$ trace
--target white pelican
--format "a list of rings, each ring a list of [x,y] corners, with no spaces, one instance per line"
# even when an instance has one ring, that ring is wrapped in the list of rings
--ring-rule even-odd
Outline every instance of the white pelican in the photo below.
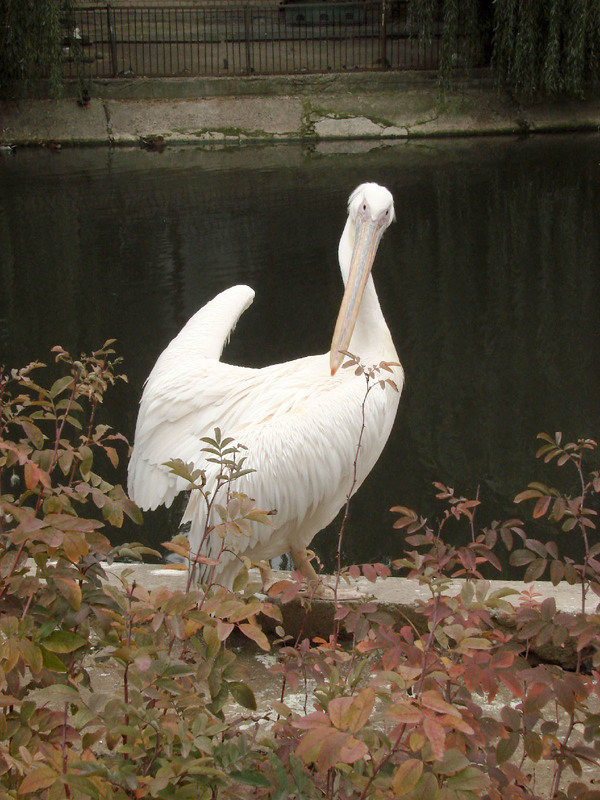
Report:
[[[374,388],[365,402],[365,424],[353,487],[354,462],[362,424],[361,405],[365,399],[366,381],[352,369],[337,370],[344,358],[341,351],[353,352],[366,366],[399,360],[381,310],[370,272],[381,237],[395,216],[391,192],[375,183],[364,183],[349,198],[348,217],[339,245],[339,261],[345,289],[330,352],[257,369],[230,365],[219,360],[224,347],[239,318],[252,302],[254,290],[240,284],[222,292],[197,312],[161,354],[144,386],[127,480],[130,497],[142,508],[152,509],[163,503],[168,506],[187,483],[170,472],[163,464],[176,457],[208,471],[207,489],[214,487],[215,472],[202,450],[201,436],[213,436],[216,427],[246,447],[246,466],[256,471],[240,478],[232,489],[250,496],[261,510],[277,509],[273,527],[252,523],[252,536],[228,536],[211,579],[230,588],[242,565],[240,554],[256,561],[271,559],[289,552],[307,581],[317,578],[305,552],[315,534],[329,524],[344,505],[350,490],[356,491],[376,463],[392,429],[404,376],[398,363],[390,376],[399,390]],[[190,551],[215,559],[224,543],[214,532],[205,538],[207,505],[198,491],[192,491],[182,522],[190,521]],[[201,564],[196,578],[206,581],[212,568]]]

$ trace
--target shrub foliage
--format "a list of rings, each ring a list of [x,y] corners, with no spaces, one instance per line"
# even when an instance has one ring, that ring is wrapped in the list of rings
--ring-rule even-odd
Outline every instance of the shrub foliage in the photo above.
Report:
[[[406,542],[405,557],[392,564],[353,565],[340,578],[385,582],[393,571],[419,582],[424,591],[414,620],[382,608],[374,601],[343,602],[334,583],[334,631],[312,639],[287,636],[281,623],[286,604],[293,601],[310,614],[313,588],[302,594],[297,576],[272,583],[264,595],[245,567],[232,594],[216,584],[182,590],[143,587],[127,569],[111,576],[112,560],[141,558],[150,551],[138,544],[113,547],[103,529],[141,516],[122,488],[106,479],[127,449],[122,436],[96,421],[105,390],[122,379],[110,341],[98,351],[75,360],[60,347],[53,352],[64,373],[45,389],[39,362],[0,377],[0,800],[78,798],[295,798],[471,800],[517,800],[542,797],[599,800],[588,776],[600,760],[600,614],[600,564],[596,517],[600,475],[592,464],[597,444],[589,438],[567,443],[559,436],[540,435],[539,458],[559,469],[567,491],[533,481],[515,500],[532,514],[527,525],[517,517],[482,528],[476,523],[479,504],[438,483],[439,519],[433,524],[405,506],[394,507],[396,531]],[[272,701],[260,708],[236,655],[240,642],[259,651],[273,650]],[[245,535],[248,523],[269,521],[232,487],[227,504],[219,509],[219,527]],[[580,607],[566,614],[551,596],[540,603],[530,582],[542,577],[580,587]],[[204,442],[231,484],[240,468],[239,446],[218,434]],[[494,588],[481,574],[484,569],[500,570],[506,549],[514,566],[524,566],[526,589]],[[542,522],[556,537],[544,541],[529,534]],[[168,547],[193,561],[181,536]],[[461,526],[469,533],[464,547],[452,544]],[[573,537],[580,539],[582,559],[570,556]],[[366,391],[393,390],[378,378]],[[201,474],[189,473],[198,491],[205,490]],[[547,781],[539,782],[538,765],[546,764]],[[547,647],[555,655],[539,660]]]

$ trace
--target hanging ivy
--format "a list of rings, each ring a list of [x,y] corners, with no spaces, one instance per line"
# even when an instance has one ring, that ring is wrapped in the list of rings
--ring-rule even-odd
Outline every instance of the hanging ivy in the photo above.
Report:
[[[500,80],[516,90],[531,94],[539,91],[549,94],[569,93],[581,94],[587,83],[600,77],[600,6],[597,0],[529,0],[525,3],[520,0],[495,0],[495,31],[493,64]]]
[[[589,83],[600,78],[600,0],[410,0],[409,19],[411,33],[420,39],[430,41],[436,36],[439,41],[439,73],[441,83],[446,86],[455,72],[455,68],[491,64],[500,84],[516,91],[531,94],[539,92],[551,95],[567,93],[580,95]]]
[[[26,92],[32,81],[41,78],[49,79],[53,95],[59,94],[62,81],[62,41],[68,21],[72,0],[0,0],[0,97],[7,98]]]

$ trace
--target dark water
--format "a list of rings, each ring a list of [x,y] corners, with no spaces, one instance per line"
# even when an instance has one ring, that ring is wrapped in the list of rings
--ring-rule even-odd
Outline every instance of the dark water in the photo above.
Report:
[[[374,272],[376,286],[406,372],[406,384],[395,429],[379,464],[354,500],[344,557],[347,562],[387,558],[400,552],[400,538],[391,528],[390,506],[399,502],[427,514],[436,514],[431,482],[439,479],[472,496],[479,488],[486,505],[480,521],[516,515],[511,498],[531,480],[547,477],[534,457],[537,432],[561,430],[571,437],[599,435],[600,143],[599,136],[408,143],[366,151],[342,144],[316,151],[288,145],[210,151],[180,148],[159,154],[136,150],[23,151],[0,159],[0,362],[13,366],[48,357],[49,348],[58,343],[73,351],[90,351],[115,336],[131,383],[117,391],[105,409],[106,419],[132,439],[141,386],[161,350],[197,308],[225,287],[242,281],[256,288],[256,300],[240,322],[225,355],[232,362],[258,366],[328,349],[342,289],[336,256],[348,194],[360,181],[374,180],[389,186],[396,199],[397,222],[384,237]],[[122,536],[157,542],[166,539],[166,515],[148,513],[144,530],[128,529]],[[315,539],[316,549],[327,562],[334,550],[332,531]]]

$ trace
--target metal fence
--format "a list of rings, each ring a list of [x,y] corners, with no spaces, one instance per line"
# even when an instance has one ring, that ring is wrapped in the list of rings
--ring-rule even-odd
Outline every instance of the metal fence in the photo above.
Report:
[[[434,69],[438,66],[440,34],[437,30],[425,39],[416,38],[409,26],[408,0],[395,0],[385,3],[367,0],[333,3],[317,2],[283,3],[279,6],[248,4],[208,7],[113,7],[109,4],[74,8],[64,23],[63,51],[66,77],[93,78],[136,76],[160,77],[173,76],[213,76],[269,74],[320,73],[386,68],[399,69]],[[456,42],[457,59],[462,46],[460,40]]]

